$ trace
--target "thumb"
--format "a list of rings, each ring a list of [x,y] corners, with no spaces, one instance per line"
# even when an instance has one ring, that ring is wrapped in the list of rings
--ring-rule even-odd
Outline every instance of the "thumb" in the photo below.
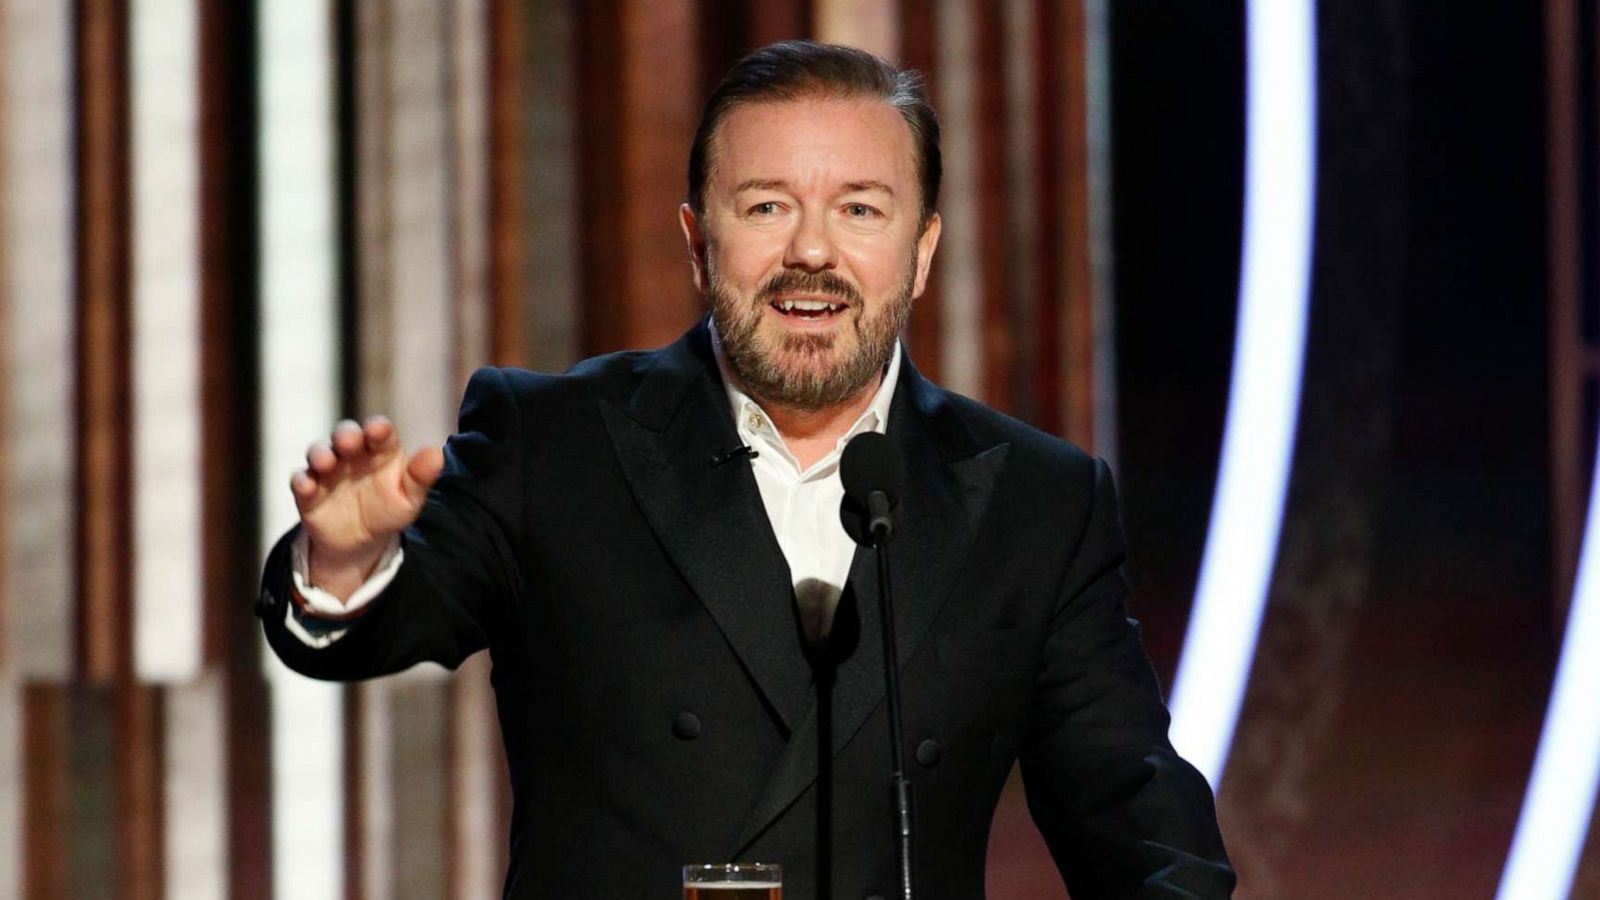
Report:
[[[441,474],[444,464],[444,457],[441,449],[434,447],[428,447],[417,451],[408,462],[402,480],[406,495],[415,504],[420,506],[428,491]]]

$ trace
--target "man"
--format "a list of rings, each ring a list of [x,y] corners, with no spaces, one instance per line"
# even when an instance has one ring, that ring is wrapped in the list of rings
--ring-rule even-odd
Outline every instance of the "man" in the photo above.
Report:
[[[389,422],[341,423],[291,481],[302,519],[267,560],[262,614],[271,645],[292,668],[320,678],[367,678],[431,659],[450,666],[488,647],[515,800],[507,897],[671,898],[682,863],[734,860],[782,863],[788,898],[860,898],[896,889],[876,574],[839,526],[838,453],[855,433],[884,431],[903,454],[909,476],[891,556],[909,774],[918,802],[917,884],[921,898],[982,898],[989,823],[1010,768],[1021,759],[1031,810],[1074,897],[1226,897],[1233,887],[1206,783],[1171,751],[1159,689],[1124,609],[1123,546],[1107,470],[1069,445],[924,381],[897,347],[912,302],[923,290],[940,235],[938,127],[915,78],[851,48],[790,43],[765,48],[738,64],[711,97],[691,154],[688,202],[679,210],[694,275],[712,315],[669,348],[590,359],[562,377],[493,369],[474,374],[449,446],[406,456]]]

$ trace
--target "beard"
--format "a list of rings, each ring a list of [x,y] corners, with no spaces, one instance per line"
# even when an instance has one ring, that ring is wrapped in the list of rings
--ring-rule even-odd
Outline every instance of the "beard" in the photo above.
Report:
[[[757,291],[753,301],[743,301],[721,281],[708,253],[707,268],[707,297],[730,369],[739,379],[744,390],[759,401],[811,413],[844,404],[860,393],[884,370],[911,311],[915,276],[915,256],[899,289],[871,311],[854,285],[830,271],[785,270],[772,277]],[[845,327],[822,334],[764,333],[761,327],[771,300],[784,293],[827,294],[847,302]]]

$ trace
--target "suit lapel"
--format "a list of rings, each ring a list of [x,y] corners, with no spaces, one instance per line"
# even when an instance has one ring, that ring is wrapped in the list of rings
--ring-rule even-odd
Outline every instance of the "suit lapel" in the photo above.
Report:
[[[895,609],[897,655],[902,667],[921,643],[944,604],[955,576],[963,566],[1010,445],[981,446],[972,440],[941,391],[920,377],[906,358],[891,410],[888,434],[901,449],[907,465],[907,491],[902,503],[899,531],[888,548]],[[872,551],[858,547],[841,604],[841,617],[852,603],[860,625],[855,651],[838,664],[833,700],[832,754],[838,754],[884,700],[885,689],[876,564]],[[793,735],[760,800],[753,809],[729,858],[736,858],[818,777],[817,717],[815,703]],[[835,618],[835,636],[848,627]]]
[[[661,544],[691,588],[698,595],[756,685],[790,734],[804,717],[812,697],[811,674],[797,635],[790,573],[767,518],[749,461],[741,458],[713,465],[712,459],[739,444],[711,353],[704,323],[658,354],[630,403],[624,409],[602,401],[602,415],[631,490]]]

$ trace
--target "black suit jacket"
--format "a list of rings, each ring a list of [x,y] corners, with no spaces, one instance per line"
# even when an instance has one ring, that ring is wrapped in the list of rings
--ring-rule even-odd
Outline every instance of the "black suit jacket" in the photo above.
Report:
[[[271,645],[289,666],[312,677],[353,680],[398,671],[425,659],[453,666],[487,647],[515,798],[507,897],[676,898],[680,865],[696,861],[777,861],[784,866],[787,898],[889,896],[895,889],[886,719],[875,569],[866,550],[857,554],[827,653],[807,654],[799,634],[789,571],[768,522],[748,460],[711,461],[739,443],[703,322],[669,348],[590,359],[562,377],[486,368],[471,378],[443,475],[404,541],[405,561],[393,583],[340,640],[323,650],[305,647],[282,626],[290,584],[287,534],[268,559],[259,607]],[[1021,760],[1030,808],[1076,900],[1104,897],[1226,897],[1233,886],[1206,783],[1171,750],[1159,687],[1124,608],[1123,539],[1108,471],[1072,446],[925,381],[906,361],[886,431],[903,452],[909,476],[900,529],[890,546],[908,767],[917,797],[917,879],[921,898],[982,898],[989,823],[1013,762]]]

